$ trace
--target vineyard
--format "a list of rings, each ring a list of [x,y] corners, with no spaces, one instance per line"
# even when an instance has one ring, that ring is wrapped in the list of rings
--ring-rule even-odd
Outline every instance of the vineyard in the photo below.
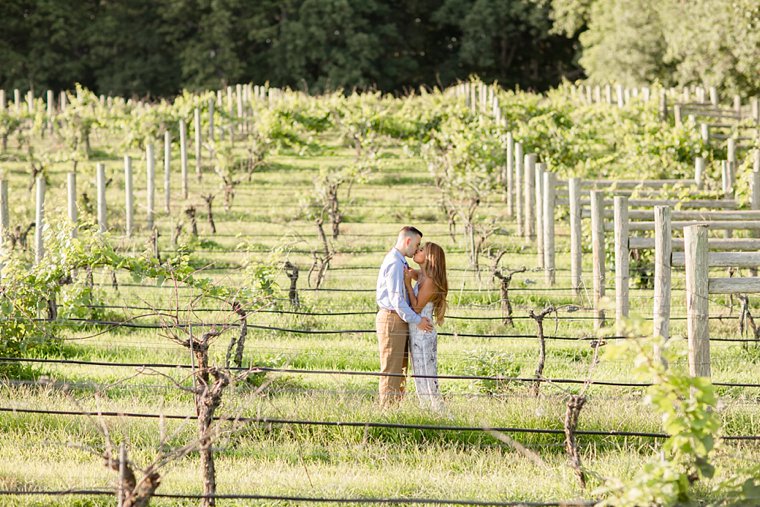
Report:
[[[0,493],[3,505],[372,505],[757,505],[760,501],[760,331],[754,318],[760,315],[760,116],[757,98],[719,97],[714,89],[633,89],[563,85],[544,94],[508,91],[473,80],[442,91],[423,89],[400,98],[377,93],[312,95],[264,86],[243,85],[156,102],[97,96],[83,87],[55,96],[0,92],[0,377]],[[414,225],[447,252],[449,311],[438,335],[438,372],[445,409],[436,413],[420,406],[413,385],[398,408],[379,407],[375,288],[379,266],[403,225]]]

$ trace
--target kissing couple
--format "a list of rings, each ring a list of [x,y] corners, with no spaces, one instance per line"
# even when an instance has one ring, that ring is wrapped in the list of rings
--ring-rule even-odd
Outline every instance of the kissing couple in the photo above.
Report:
[[[445,255],[441,247],[433,242],[421,243],[423,234],[416,227],[404,226],[399,233],[395,245],[385,257],[379,272],[376,291],[376,301],[379,308],[376,319],[376,328],[379,348],[381,377],[379,383],[380,403],[384,408],[397,403],[403,398],[410,353],[417,394],[422,404],[438,412],[443,410],[437,375],[437,332],[434,325],[442,325],[446,313],[448,288]],[[410,268],[405,258],[410,258],[418,265],[418,269]]]

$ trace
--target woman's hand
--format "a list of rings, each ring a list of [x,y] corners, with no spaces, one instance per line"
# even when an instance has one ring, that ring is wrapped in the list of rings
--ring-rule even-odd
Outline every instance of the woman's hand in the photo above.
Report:
[[[404,281],[407,286],[411,286],[412,280],[416,279],[416,275],[415,270],[405,267],[404,270]]]

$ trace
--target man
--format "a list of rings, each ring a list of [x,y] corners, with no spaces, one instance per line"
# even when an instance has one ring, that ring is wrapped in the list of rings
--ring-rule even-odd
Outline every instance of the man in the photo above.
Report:
[[[379,385],[380,403],[384,406],[401,399],[405,386],[405,377],[408,361],[408,323],[415,323],[424,331],[433,330],[431,321],[414,312],[409,305],[404,280],[404,271],[409,267],[404,257],[412,258],[419,249],[422,233],[414,227],[406,226],[399,232],[395,246],[385,257],[379,272],[376,293],[376,300],[379,310],[376,319],[376,327],[379,347],[381,372],[394,375],[380,377]]]

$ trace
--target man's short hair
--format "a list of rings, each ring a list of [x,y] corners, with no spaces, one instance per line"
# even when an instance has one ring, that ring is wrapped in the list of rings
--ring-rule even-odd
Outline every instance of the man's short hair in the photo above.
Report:
[[[404,226],[399,232],[399,236],[409,237],[416,236],[422,237],[423,236],[422,232],[415,227],[411,226]]]

